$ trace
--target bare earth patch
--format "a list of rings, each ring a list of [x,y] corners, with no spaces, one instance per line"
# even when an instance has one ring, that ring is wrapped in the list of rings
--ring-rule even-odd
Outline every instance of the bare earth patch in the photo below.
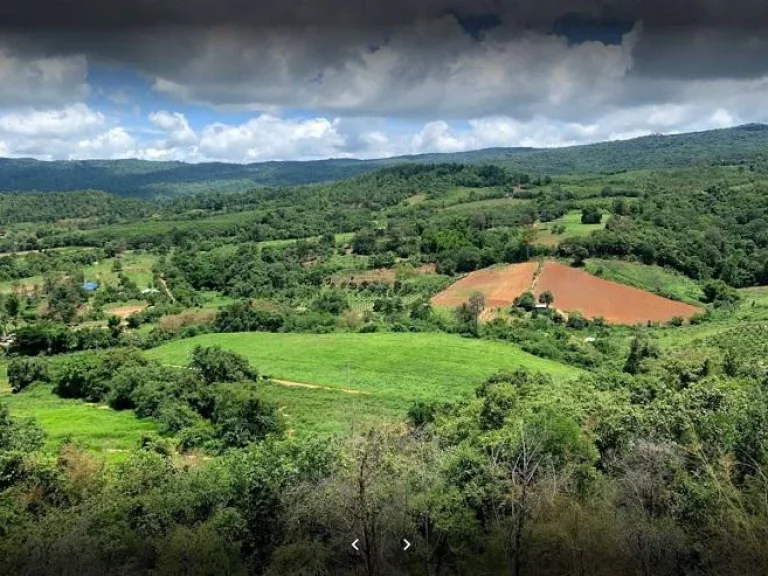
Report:
[[[481,292],[485,297],[486,308],[501,308],[510,306],[515,298],[523,292],[530,290],[538,265],[535,261],[524,263],[485,269],[473,272],[450,286],[432,299],[432,303],[437,306],[454,307],[466,302],[473,292]]]
[[[603,317],[607,322],[617,324],[634,324],[651,322],[666,322],[675,317],[689,318],[702,310],[697,307],[658,296],[652,293],[628,286],[604,280],[580,270],[554,262],[546,262],[536,282],[535,291],[536,295],[548,290],[554,295],[554,307],[565,312],[579,311],[587,318]]]
[[[135,313],[140,312],[147,308],[147,304],[138,304],[136,305],[131,305],[114,308],[104,311],[108,314],[117,316],[124,319]]]

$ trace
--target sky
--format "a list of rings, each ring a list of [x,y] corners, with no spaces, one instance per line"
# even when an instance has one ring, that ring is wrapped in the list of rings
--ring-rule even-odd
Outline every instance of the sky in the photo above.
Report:
[[[0,8],[0,156],[58,160],[136,158],[154,160],[248,162],[334,158],[373,158],[432,152],[452,152],[503,146],[549,147],[725,127],[768,120],[768,4],[761,0],[330,0],[24,0],[4,0]]]

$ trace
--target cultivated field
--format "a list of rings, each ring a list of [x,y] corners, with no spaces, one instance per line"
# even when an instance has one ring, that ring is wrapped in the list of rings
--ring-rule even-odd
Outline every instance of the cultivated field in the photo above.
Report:
[[[619,324],[633,324],[651,322],[666,322],[675,317],[689,318],[702,310],[691,305],[667,299],[639,289],[604,280],[568,266],[554,262],[546,262],[535,284],[535,295],[548,290],[554,295],[554,305],[557,309],[569,312],[578,311],[588,318],[602,317],[609,322]]]
[[[432,300],[434,305],[444,307],[453,307],[458,306],[465,302],[473,292],[481,292],[485,297],[486,308],[509,307],[516,296],[530,289],[538,264],[534,262],[523,263],[480,270],[471,273],[435,296]]]
[[[336,431],[347,429],[368,417],[388,415],[401,419],[413,402],[420,400],[454,400],[468,394],[491,374],[523,367],[562,378],[571,378],[581,373],[578,369],[531,355],[512,345],[437,333],[325,334],[302,334],[239,333],[235,334],[209,334],[169,343],[147,352],[148,356],[170,365],[186,365],[193,347],[217,345],[245,356],[261,373],[276,379],[310,385],[289,387],[265,383],[263,387],[266,395],[280,402],[291,419],[293,429],[331,430]]]

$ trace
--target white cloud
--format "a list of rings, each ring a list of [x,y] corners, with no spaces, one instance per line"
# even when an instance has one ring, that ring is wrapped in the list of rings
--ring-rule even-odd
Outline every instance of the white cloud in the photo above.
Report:
[[[180,113],[172,113],[165,111],[158,111],[149,115],[149,120],[158,128],[167,133],[167,138],[165,142],[165,147],[175,147],[195,144],[198,140],[196,135],[190,126],[186,117]]]
[[[290,118],[261,114],[241,123],[214,122],[195,129],[183,113],[157,110],[146,117],[153,128],[123,126],[103,113],[82,104],[51,110],[26,109],[0,114],[0,156],[27,156],[44,159],[133,158],[195,162],[216,161],[244,163],[274,160],[303,160],[346,157],[373,158],[434,152],[457,152],[492,147],[556,147],[608,140],[624,139],[660,132],[671,133],[726,127],[742,123],[746,120],[732,108],[689,103],[641,106],[617,109],[592,122],[566,122],[543,116],[522,120],[502,115],[478,117],[461,123],[443,120],[403,125],[378,118],[341,119],[324,117]]]
[[[17,110],[0,115],[0,155],[16,157],[30,157],[42,159],[67,159],[120,158],[133,157],[137,155],[135,138],[123,127],[110,125],[105,115],[83,104],[76,104],[58,109],[29,109]]]
[[[0,131],[8,135],[35,138],[49,138],[64,137],[70,134],[76,134],[93,133],[103,128],[105,124],[105,117],[99,112],[93,110],[84,104],[80,103],[65,108],[38,110],[28,108],[21,111],[12,112],[0,117]]]
[[[206,159],[235,161],[240,162],[253,162],[265,160],[306,159],[324,158],[345,155],[345,140],[338,129],[338,121],[325,118],[299,119],[286,119],[264,114],[243,124],[234,126],[221,123],[216,123],[206,126],[201,133],[199,143],[199,154]]]
[[[70,155],[70,159],[81,159],[104,158],[111,159],[133,157],[137,156],[138,152],[136,149],[137,143],[134,137],[129,134],[123,127],[116,127],[90,138],[82,139],[76,142]]]

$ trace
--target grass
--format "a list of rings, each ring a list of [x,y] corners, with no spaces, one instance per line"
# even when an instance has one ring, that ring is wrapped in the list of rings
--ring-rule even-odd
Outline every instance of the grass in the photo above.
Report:
[[[768,287],[756,287],[739,290],[742,299],[738,308],[735,314],[735,319],[739,321],[768,321]]]
[[[135,252],[127,252],[121,257],[124,274],[135,282],[140,289],[151,286],[152,276],[152,267],[156,259],[153,255]],[[93,265],[82,267],[86,281],[96,281],[102,284],[109,284],[116,285],[118,281],[117,273],[112,270],[114,259],[110,258],[99,261]],[[0,293],[10,293],[15,284],[29,290],[36,286],[43,286],[43,276],[34,276],[18,280],[0,282]]]
[[[586,263],[585,270],[604,279],[628,285],[674,299],[701,306],[701,300],[703,293],[701,286],[695,281],[677,272],[662,267],[617,260],[590,259]]]
[[[556,245],[565,238],[586,236],[595,231],[603,229],[607,220],[607,215],[603,214],[602,222],[598,224],[581,224],[581,218],[582,214],[581,211],[570,211],[561,217],[550,222],[542,223],[537,224],[537,236],[536,243],[549,246]],[[556,234],[552,233],[552,227],[556,224],[561,224],[565,225],[565,232],[561,234]]]
[[[77,400],[59,398],[46,386],[36,386],[17,394],[11,394],[5,373],[6,367],[2,365],[0,376],[0,402],[7,405],[12,416],[24,418],[34,418],[46,433],[46,450],[53,451],[66,439],[71,439],[92,452],[104,455],[110,460],[119,459],[122,453],[136,447],[143,434],[156,431],[156,425],[150,420],[137,418],[132,411],[115,411],[103,406],[90,404]]]
[[[237,334],[208,334],[185,340],[171,342],[148,352],[148,356],[170,365],[186,365],[193,347],[217,345],[245,356],[262,373],[274,378],[322,386],[331,390],[301,388],[265,387],[267,395],[279,401],[291,417],[292,426],[299,429],[324,430],[346,430],[358,420],[383,414],[401,418],[413,402],[420,400],[455,400],[471,392],[486,378],[496,372],[524,367],[563,378],[574,377],[581,373],[578,369],[530,355],[509,344],[464,338],[445,334],[380,333],[376,334],[292,334],[241,333]],[[358,390],[364,394],[349,394],[342,389]]]
[[[152,280],[152,267],[156,260],[155,256],[148,254],[131,252],[127,252],[121,258],[124,274],[136,283],[140,290],[151,286]],[[118,282],[117,272],[113,271],[114,259],[105,259],[83,269],[86,280],[91,281],[96,281],[100,284],[109,284],[116,285]]]

